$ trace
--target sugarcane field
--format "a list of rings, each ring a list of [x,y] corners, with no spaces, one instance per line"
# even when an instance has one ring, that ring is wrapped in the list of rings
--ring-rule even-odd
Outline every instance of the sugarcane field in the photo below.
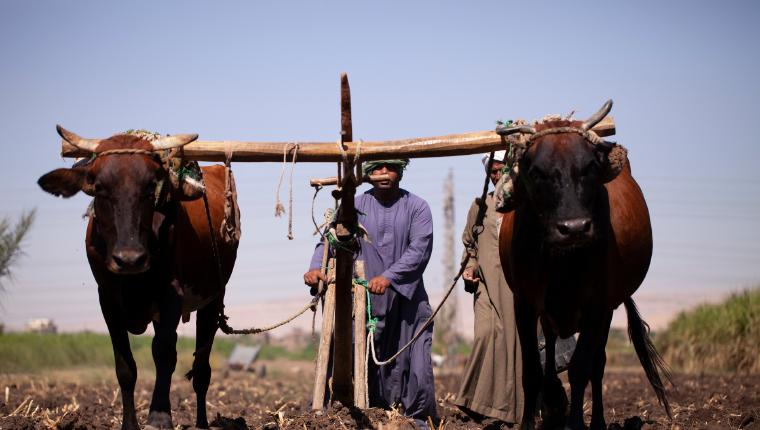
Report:
[[[0,3],[0,126],[4,137],[3,202],[0,206],[0,429],[449,430],[613,430],[760,429],[760,150],[753,125],[758,116],[760,5],[751,2],[535,4],[511,2],[225,2],[179,1],[114,3],[44,0]]]

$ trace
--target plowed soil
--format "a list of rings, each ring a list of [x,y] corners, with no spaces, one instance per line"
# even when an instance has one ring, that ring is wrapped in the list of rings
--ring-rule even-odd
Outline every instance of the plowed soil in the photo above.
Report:
[[[323,412],[311,412],[310,403],[312,377],[309,363],[270,363],[269,376],[261,377],[252,372],[215,372],[208,395],[208,410],[212,428],[235,429],[412,429],[417,428],[397,412],[374,409],[363,411],[336,405]],[[674,418],[669,420],[659,405],[643,374],[638,368],[625,369],[608,369],[604,382],[606,419],[609,429],[760,429],[760,375],[674,375],[677,390],[669,391]],[[75,382],[79,377],[0,375],[0,429],[98,429],[119,428],[121,419],[121,401],[115,377],[96,382]],[[438,373],[437,378],[437,393],[442,421],[437,428],[461,429],[500,428],[500,423],[473,421],[458,411],[452,402],[458,386],[458,375]],[[177,376],[174,381],[171,396],[175,429],[191,429],[195,419],[195,397],[189,382]],[[141,374],[135,396],[140,423],[145,423],[152,389],[150,378]],[[586,421],[590,421],[590,393],[587,392]]]

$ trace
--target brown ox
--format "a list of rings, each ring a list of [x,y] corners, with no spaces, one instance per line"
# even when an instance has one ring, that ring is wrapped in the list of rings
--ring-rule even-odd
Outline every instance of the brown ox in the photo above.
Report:
[[[197,398],[197,427],[208,428],[205,400],[211,373],[209,359],[224,293],[224,285],[231,276],[238,246],[217,240],[221,261],[221,285],[202,193],[194,192],[166,169],[155,151],[180,147],[196,139],[197,135],[181,135],[159,139],[152,143],[134,135],[117,135],[103,141],[84,139],[59,127],[58,132],[69,143],[97,155],[93,161],[82,166],[55,170],[41,177],[38,182],[44,190],[58,196],[69,197],[81,190],[94,198],[94,213],[87,226],[86,247],[90,267],[97,283],[101,309],[112,341],[117,378],[122,392],[123,414],[122,429],[139,429],[133,400],[137,371],[129,344],[128,333],[141,334],[152,321],[155,333],[152,349],[156,370],[156,378],[147,425],[159,428],[173,428],[169,395],[172,374],[176,364],[176,328],[182,315],[197,309],[197,328],[195,358],[187,377],[192,379]],[[202,168],[212,225],[220,226],[224,215],[223,205],[225,169],[222,165]],[[169,197],[156,199],[156,186],[164,183]]]
[[[500,233],[500,256],[506,278],[515,295],[515,309],[519,336],[522,344],[525,403],[522,429],[533,429],[537,394],[543,389],[544,428],[584,429],[583,410],[584,390],[591,380],[593,407],[590,429],[606,429],[603,412],[602,381],[606,360],[605,347],[613,312],[622,302],[627,310],[629,335],[648,378],[660,402],[670,416],[670,411],[659,371],[670,377],[648,336],[648,327],[639,315],[631,296],[646,277],[652,253],[652,236],[648,209],[641,190],[631,175],[624,150],[588,131],[609,112],[612,104],[609,100],[602,109],[586,122],[557,120],[539,123],[534,127],[499,128],[498,132],[503,135],[518,133],[527,138],[518,146],[515,160],[520,168],[512,172],[514,191],[511,202],[512,210],[504,213]],[[579,332],[578,342],[569,367],[569,378],[571,387],[570,412],[566,418],[568,399],[555,371],[554,344],[558,336],[565,338]],[[545,368],[541,370],[536,335],[537,317],[542,321],[547,347]]]

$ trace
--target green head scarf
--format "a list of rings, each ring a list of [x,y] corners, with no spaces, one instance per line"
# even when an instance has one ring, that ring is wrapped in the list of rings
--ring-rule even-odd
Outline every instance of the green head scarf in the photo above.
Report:
[[[387,159],[385,160],[377,160],[367,161],[362,164],[363,174],[368,175],[374,170],[379,167],[386,164],[389,165],[393,165],[398,167],[398,171],[399,179],[403,178],[403,172],[406,168],[409,163],[409,159]]]

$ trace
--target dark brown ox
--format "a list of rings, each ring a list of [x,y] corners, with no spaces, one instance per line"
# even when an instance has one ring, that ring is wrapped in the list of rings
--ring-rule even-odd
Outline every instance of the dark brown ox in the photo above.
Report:
[[[196,139],[198,135],[183,135],[168,137],[151,142],[132,135],[117,135],[102,141],[82,138],[59,127],[59,134],[69,143],[97,155],[94,160],[82,166],[55,170],[41,177],[38,182],[42,189],[57,196],[69,197],[81,190],[94,198],[94,213],[87,226],[86,247],[90,267],[97,283],[101,309],[110,334],[114,352],[116,372],[122,395],[123,411],[122,429],[139,429],[134,404],[134,391],[137,373],[127,333],[142,334],[152,321],[155,333],[151,346],[156,368],[156,378],[147,425],[157,428],[173,428],[169,395],[172,374],[176,364],[176,329],[182,315],[197,310],[197,328],[195,358],[187,377],[192,379],[197,398],[197,428],[208,428],[205,400],[211,373],[209,357],[218,323],[225,285],[231,275],[238,246],[217,240],[221,262],[221,282],[202,194],[186,186],[166,169],[155,151],[180,147]],[[224,215],[225,168],[221,165],[202,168],[212,226],[220,226]],[[165,183],[169,198],[156,199],[156,187]]]
[[[502,136],[520,132],[524,138],[515,159],[520,168],[511,176],[514,182],[513,209],[504,213],[500,233],[500,256],[505,276],[515,296],[515,310],[523,357],[523,384],[525,399],[522,429],[533,429],[537,395],[543,390],[544,429],[585,429],[583,417],[584,390],[591,381],[593,406],[590,429],[606,429],[603,411],[602,382],[606,360],[605,347],[614,309],[623,303],[627,311],[629,336],[649,380],[660,402],[670,416],[670,410],[659,373],[669,376],[649,337],[649,326],[642,320],[631,297],[645,278],[652,254],[652,233],[647,205],[627,163],[624,150],[588,131],[609,112],[612,104],[609,100],[599,112],[586,122],[558,120],[539,123],[534,127],[514,127],[497,129]],[[557,336],[565,338],[579,332],[577,346],[569,366],[570,410],[567,416],[567,396],[556,374],[554,347]],[[540,316],[546,338],[547,359],[543,370],[540,365],[536,334],[537,320]],[[615,151],[617,165],[611,164],[611,151]]]

